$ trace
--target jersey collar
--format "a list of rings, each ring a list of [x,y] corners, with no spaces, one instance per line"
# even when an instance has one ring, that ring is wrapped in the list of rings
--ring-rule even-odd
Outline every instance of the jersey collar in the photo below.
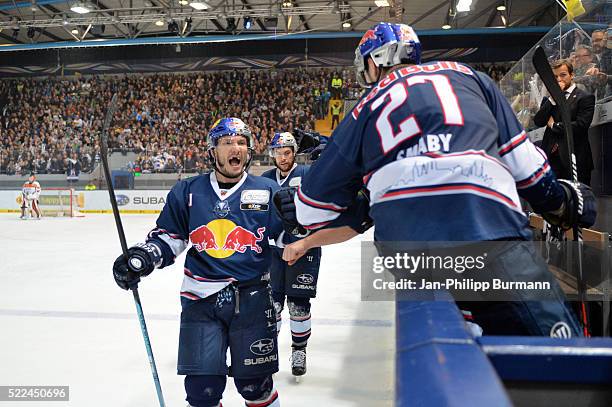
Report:
[[[221,193],[216,176],[215,172],[213,170],[210,174],[210,182],[213,189],[216,194],[220,200],[224,200],[230,197],[234,193],[241,188],[245,181],[248,175],[245,171],[242,177],[239,182],[230,189],[223,195]]]
[[[294,163],[292,167],[285,178],[281,180],[280,175],[281,177],[281,173],[280,169],[277,168],[276,171],[276,179],[279,186],[282,186],[287,179],[288,179],[295,168],[297,168],[297,163]]]

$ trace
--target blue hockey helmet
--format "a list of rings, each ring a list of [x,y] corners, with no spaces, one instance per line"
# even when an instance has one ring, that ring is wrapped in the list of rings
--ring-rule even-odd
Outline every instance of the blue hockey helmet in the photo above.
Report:
[[[354,65],[356,69],[358,82],[363,87],[369,87],[374,83],[369,83],[364,76],[367,69],[366,59],[370,56],[378,67],[389,67],[405,63],[421,64],[421,45],[417,35],[409,25],[403,24],[386,23],[382,22],[377,24],[366,32],[360,41],[355,51],[355,56]]]
[[[274,135],[269,145],[269,153],[272,158],[274,158],[274,150],[279,148],[288,147],[292,148],[294,153],[297,153],[298,147],[297,143],[293,135],[289,132],[285,132],[279,133],[277,131]]]
[[[226,136],[243,136],[247,139],[248,147],[250,148],[254,147],[253,138],[251,131],[245,123],[240,118],[229,117],[231,118],[223,118],[216,121],[213,125],[208,134],[207,143],[209,149],[216,147],[220,138]]]

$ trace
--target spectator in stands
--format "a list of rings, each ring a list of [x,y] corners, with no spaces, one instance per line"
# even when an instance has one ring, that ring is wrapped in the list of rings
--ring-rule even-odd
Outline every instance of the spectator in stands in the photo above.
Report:
[[[574,77],[573,68],[568,60],[559,60],[552,64],[553,71],[568,100],[570,109],[578,176],[578,180],[586,185],[590,185],[593,162],[591,149],[588,137],[588,131],[593,118],[595,102],[594,96],[578,88],[573,82]],[[542,144],[542,148],[546,154],[550,165],[557,178],[571,179],[571,168],[566,157],[561,157],[560,145],[564,136],[563,124],[557,106],[552,104],[551,99],[546,96],[542,102],[539,110],[534,117],[535,124],[540,127],[546,127]]]
[[[335,126],[339,124],[340,119],[340,115],[342,107],[342,103],[338,100],[334,100],[331,105],[331,112],[332,116],[331,127],[332,131],[335,127]]]

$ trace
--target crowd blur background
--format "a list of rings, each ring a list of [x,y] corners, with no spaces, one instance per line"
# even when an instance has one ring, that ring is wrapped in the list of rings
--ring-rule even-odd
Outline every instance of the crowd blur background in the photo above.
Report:
[[[0,173],[21,176],[34,172],[42,174],[64,174],[72,172],[91,172],[99,161],[99,137],[108,101],[116,91],[119,95],[119,106],[109,137],[111,151],[136,152],[137,158],[128,165],[131,170],[143,173],[166,172],[203,172],[209,169],[205,155],[207,131],[218,118],[229,116],[240,117],[249,125],[255,136],[255,155],[264,156],[273,132],[288,131],[298,128],[308,131],[316,131],[318,122],[332,119],[344,106],[343,101],[359,99],[363,91],[357,85],[352,67],[336,67],[327,69],[239,70],[212,72],[165,74],[136,74],[0,80],[0,94],[6,98],[5,108],[0,113]],[[549,50],[550,59],[569,58],[574,65],[577,85],[603,100],[612,94],[609,72],[612,68],[610,35],[608,30],[595,29],[590,34],[582,30],[570,29],[560,35],[564,47],[557,51],[559,38]],[[522,123],[528,130],[534,128],[532,118],[544,95],[533,70],[523,60],[518,63],[472,64],[473,68],[486,73],[501,86]]]

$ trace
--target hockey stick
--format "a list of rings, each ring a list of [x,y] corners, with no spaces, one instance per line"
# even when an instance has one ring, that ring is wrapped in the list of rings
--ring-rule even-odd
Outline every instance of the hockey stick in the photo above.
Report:
[[[570,110],[565,96],[556,80],[543,48],[538,46],[535,51],[532,59],[534,67],[552,98],[555,102],[559,110],[564,128],[565,142],[559,144],[559,150],[565,164],[566,168],[571,169],[572,179],[574,183],[578,182],[577,169]],[[584,280],[582,265],[583,246],[582,231],[578,225],[573,225],[573,236],[574,240],[578,245],[578,274],[577,278],[578,288],[578,292],[581,304],[581,314],[584,336],[589,338],[590,334],[588,316],[586,301],[586,284]],[[578,201],[578,205],[582,206],[582,201]]]
[[[111,100],[103,125],[100,142],[101,150],[101,159],[103,166],[105,178],[108,186],[109,195],[115,221],[123,254],[127,261],[128,258],[128,250],[125,235],[118,208],[108,164],[108,133],[112,119],[117,107],[117,94],[114,94]],[[142,333],[156,389],[160,407],[165,407],[165,404],[149,337],[138,291],[137,286],[131,288]]]

